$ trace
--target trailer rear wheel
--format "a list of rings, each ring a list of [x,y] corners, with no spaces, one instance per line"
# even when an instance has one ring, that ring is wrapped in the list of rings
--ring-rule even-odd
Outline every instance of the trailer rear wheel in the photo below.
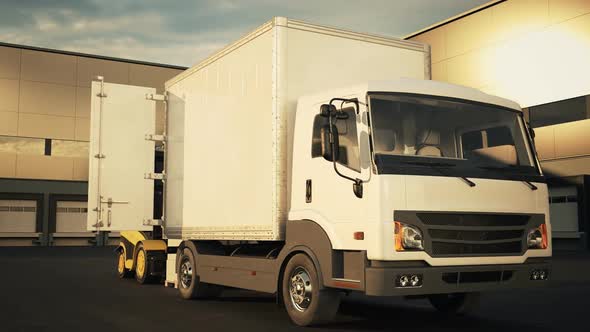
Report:
[[[289,261],[284,271],[282,283],[282,296],[285,307],[292,321],[299,326],[306,326],[329,322],[333,319],[337,312],[340,302],[340,292],[334,289],[320,289],[320,281],[315,266],[309,257],[304,254],[295,254]]]
[[[132,273],[125,267],[125,263],[126,259],[125,254],[123,250],[118,250],[117,253],[117,273],[118,277],[122,279],[124,278],[128,278],[130,277]]]
[[[196,269],[196,254],[189,248],[184,248],[180,253],[180,259],[177,268],[177,283],[180,296],[185,299],[208,298],[218,296],[222,290],[221,286],[200,282]]]
[[[480,299],[480,293],[453,293],[451,294],[437,294],[429,295],[428,298],[431,304],[441,313],[463,315],[471,313],[479,307]]]

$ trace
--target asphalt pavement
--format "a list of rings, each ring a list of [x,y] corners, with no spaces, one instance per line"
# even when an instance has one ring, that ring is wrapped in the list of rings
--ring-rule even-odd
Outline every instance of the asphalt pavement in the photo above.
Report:
[[[547,288],[532,290],[518,290],[484,293],[481,307],[474,315],[450,318],[434,311],[425,300],[406,300],[398,298],[376,298],[353,294],[345,298],[334,323],[315,328],[300,328],[293,325],[284,310],[277,306],[273,296],[242,290],[226,290],[219,299],[188,301],[180,299],[175,289],[158,285],[140,285],[133,279],[119,280],[115,274],[115,257],[112,248],[72,247],[32,248],[0,248],[0,331],[216,331],[339,331],[567,331],[589,331],[590,285],[590,255],[561,253],[554,258],[552,280]]]

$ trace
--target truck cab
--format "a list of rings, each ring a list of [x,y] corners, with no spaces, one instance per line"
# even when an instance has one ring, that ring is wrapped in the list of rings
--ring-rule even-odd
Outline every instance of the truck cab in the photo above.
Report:
[[[371,295],[406,295],[481,290],[499,285],[537,284],[548,278],[549,268],[545,258],[551,256],[551,246],[547,188],[534,148],[533,136],[517,103],[469,88],[433,81],[400,79],[391,81],[374,81],[347,88],[300,98],[298,103],[294,132],[292,167],[292,190],[289,220],[312,220],[324,230],[334,250],[349,251],[366,251],[365,292]]]

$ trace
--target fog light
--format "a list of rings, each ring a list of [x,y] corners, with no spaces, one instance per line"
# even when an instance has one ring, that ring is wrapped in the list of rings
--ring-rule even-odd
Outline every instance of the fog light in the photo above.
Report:
[[[533,280],[547,280],[548,278],[549,271],[546,269],[540,269],[538,270],[536,269],[531,271],[530,279]]]
[[[408,276],[404,275],[402,275],[399,279],[399,284],[401,287],[405,287],[408,286],[409,282],[409,280]]]
[[[421,274],[409,274],[407,275],[397,275],[395,281],[396,287],[400,288],[404,288],[409,287],[407,288],[416,287],[421,287],[423,283],[423,279]]]
[[[547,276],[547,274],[545,270],[540,270],[539,273],[539,279],[544,280],[546,280]]]

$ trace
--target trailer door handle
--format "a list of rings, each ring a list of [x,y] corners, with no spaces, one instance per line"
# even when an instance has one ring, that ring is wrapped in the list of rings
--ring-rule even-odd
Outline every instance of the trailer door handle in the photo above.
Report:
[[[129,204],[129,202],[127,201],[115,201],[111,198],[108,198],[108,200],[101,200],[101,204],[107,204],[108,208],[111,208],[113,204]]]

